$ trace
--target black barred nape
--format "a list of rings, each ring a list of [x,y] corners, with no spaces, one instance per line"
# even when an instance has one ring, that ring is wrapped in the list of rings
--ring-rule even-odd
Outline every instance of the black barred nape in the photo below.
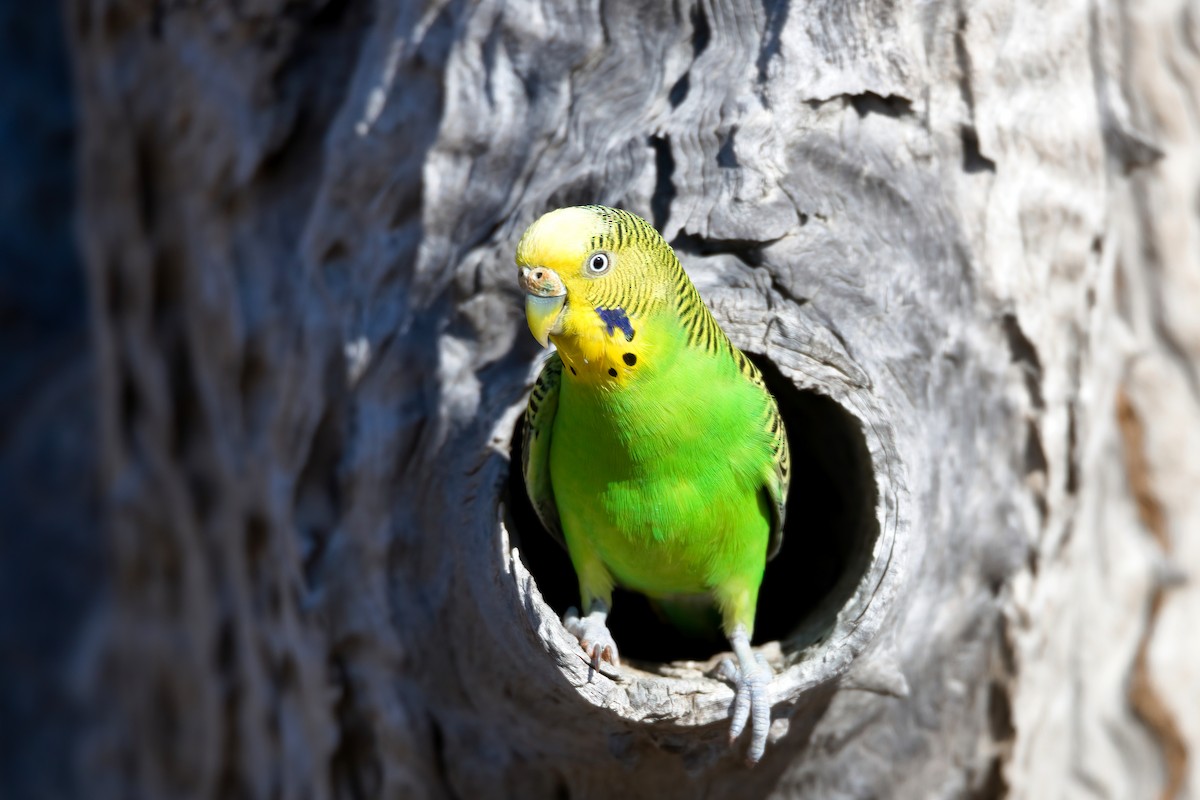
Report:
[[[687,344],[691,347],[698,347],[710,354],[715,354],[723,351],[729,353],[736,361],[738,351],[729,340],[714,318],[697,291],[677,262],[679,274],[675,282],[678,314],[687,337]]]
[[[754,363],[739,349],[731,344],[730,346],[740,373],[746,377],[757,386],[765,388],[765,383],[760,371]]]

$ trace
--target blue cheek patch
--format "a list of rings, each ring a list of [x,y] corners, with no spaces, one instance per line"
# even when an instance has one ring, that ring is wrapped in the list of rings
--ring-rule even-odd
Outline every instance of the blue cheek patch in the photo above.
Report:
[[[606,326],[608,335],[612,336],[615,330],[621,330],[624,334],[627,341],[632,341],[635,331],[624,309],[620,308],[609,309],[596,306],[595,310]]]

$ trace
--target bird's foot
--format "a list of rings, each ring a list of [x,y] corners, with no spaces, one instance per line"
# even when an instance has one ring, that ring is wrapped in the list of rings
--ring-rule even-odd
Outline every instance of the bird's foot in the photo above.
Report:
[[[607,609],[600,604],[594,604],[587,617],[580,617],[577,610],[573,607],[569,608],[563,620],[564,627],[579,640],[581,646],[591,659],[592,669],[599,671],[601,661],[607,662],[614,667],[619,667],[619,656],[617,646],[606,625]]]
[[[731,708],[730,744],[731,746],[750,722],[751,737],[746,756],[747,765],[752,766],[760,760],[765,750],[770,724],[771,708],[768,689],[773,673],[762,654],[755,655],[750,648],[748,637],[743,631],[736,631],[731,638],[738,661],[736,665],[732,659],[725,659],[721,665],[721,676],[733,683],[735,690],[735,698]]]

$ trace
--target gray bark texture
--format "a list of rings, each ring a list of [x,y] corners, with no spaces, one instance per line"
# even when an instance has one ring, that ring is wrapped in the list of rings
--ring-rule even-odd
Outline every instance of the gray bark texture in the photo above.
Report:
[[[458,797],[1200,798],[1200,584],[1200,8],[1182,0],[917,2],[902,0],[600,2],[288,0],[195,3],[94,0],[65,6],[79,120],[79,242],[90,288],[96,443],[98,529],[77,547],[100,551],[67,636],[41,657],[73,699],[45,711],[69,739],[59,781],[90,798]],[[783,550],[766,574],[755,641],[776,671],[771,744],[754,770],[726,745],[731,688],[715,673],[721,652],[673,639],[634,596],[616,598],[613,629],[628,664],[594,674],[558,619],[576,595],[569,563],[536,523],[512,467],[519,416],[543,355],[525,328],[512,251],[523,228],[549,208],[592,201],[631,209],[662,229],[731,338],[761,365],[785,415],[796,465]]]

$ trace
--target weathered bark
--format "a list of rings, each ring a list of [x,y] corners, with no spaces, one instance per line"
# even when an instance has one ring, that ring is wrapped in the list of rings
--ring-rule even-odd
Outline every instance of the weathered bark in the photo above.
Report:
[[[1200,446],[1200,322],[1196,9],[1171,2],[1078,5],[863,3],[512,3],[255,2],[204,7],[112,1],[70,5],[82,129],[82,230],[95,314],[101,473],[110,571],[71,663],[93,704],[76,763],[91,796],[722,796],[905,797],[1187,796],[1200,788],[1197,647],[1185,624],[1200,608],[1200,589],[1179,579],[1200,561]],[[759,641],[778,671],[772,744],[752,772],[725,745],[730,688],[712,675],[718,655],[670,640],[625,596],[613,616],[629,667],[593,676],[557,618],[573,595],[569,567],[532,520],[510,468],[513,432],[540,355],[522,322],[511,253],[522,228],[547,208],[578,202],[620,204],[659,224],[733,339],[763,364],[784,406],[798,466],[784,548],[764,587]]]

